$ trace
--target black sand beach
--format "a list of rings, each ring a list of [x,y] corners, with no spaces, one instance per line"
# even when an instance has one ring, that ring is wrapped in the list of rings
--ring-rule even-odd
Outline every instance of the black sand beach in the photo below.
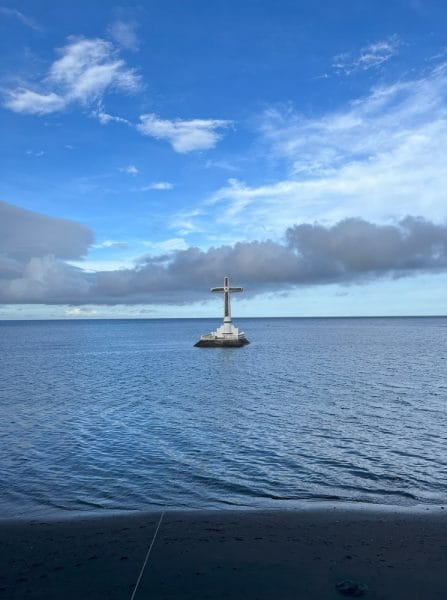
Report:
[[[349,597],[398,600],[440,599],[447,597],[447,510],[432,508],[415,511],[380,508],[364,509],[331,506],[327,508],[313,507],[293,511],[249,512],[169,512],[165,513],[135,596],[135,600],[147,598],[326,599]],[[140,514],[136,515],[54,521],[0,521],[0,599],[114,600],[131,598],[162,513]]]

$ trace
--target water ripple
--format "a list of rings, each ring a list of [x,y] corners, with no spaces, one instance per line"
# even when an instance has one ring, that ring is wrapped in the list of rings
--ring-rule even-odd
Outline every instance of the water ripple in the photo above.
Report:
[[[202,350],[191,347],[198,335],[214,326],[214,322],[179,321],[0,322],[0,412],[0,515],[5,516],[91,511],[146,510],[162,506],[178,508],[273,507],[309,499],[401,504],[445,502],[447,498],[446,443],[447,362],[444,357],[446,318],[420,319],[287,319],[240,321],[253,343],[243,348]]]

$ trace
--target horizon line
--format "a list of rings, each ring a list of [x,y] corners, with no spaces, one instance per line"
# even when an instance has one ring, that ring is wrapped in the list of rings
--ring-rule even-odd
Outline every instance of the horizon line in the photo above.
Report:
[[[124,317],[95,317],[91,317],[41,318],[0,318],[0,323],[6,322],[51,321],[73,322],[84,321],[120,321],[125,320],[134,321],[139,320],[143,321],[152,320],[156,321],[165,320],[221,320],[220,317]],[[317,315],[311,316],[307,315],[295,316],[249,316],[237,317],[236,320],[259,319],[400,319],[423,318],[447,318],[447,314],[421,315],[414,314],[410,315]]]

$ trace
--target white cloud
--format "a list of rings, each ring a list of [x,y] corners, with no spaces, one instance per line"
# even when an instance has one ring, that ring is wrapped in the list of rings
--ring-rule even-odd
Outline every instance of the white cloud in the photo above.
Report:
[[[4,106],[17,113],[43,115],[61,111],[71,104],[77,103],[83,106],[90,106],[90,114],[102,124],[116,122],[134,126],[128,119],[107,113],[103,107],[103,97],[108,91],[136,92],[141,86],[141,79],[134,69],[128,67],[111,42],[98,38],[89,39],[82,38],[69,38],[67,45],[58,50],[59,56],[50,67],[46,76],[39,82],[32,86],[23,86],[5,91]],[[154,114],[145,114],[140,116],[140,121],[135,127],[140,133],[154,138],[168,141],[176,152],[182,153],[213,148],[222,137],[222,130],[231,126],[233,121],[221,119],[162,120]],[[133,44],[131,35],[132,29],[130,25],[118,20],[110,30],[116,39],[120,36],[122,45]],[[152,189],[170,189],[165,187]]]
[[[44,155],[46,153],[42,150],[37,150],[39,151],[28,149],[25,153],[29,156],[40,157]]]
[[[163,181],[158,181],[160,182],[154,182],[148,185],[141,188],[140,191],[161,190],[170,190],[174,188],[174,186],[172,183]]]
[[[213,168],[225,170],[234,172],[240,170],[240,168],[238,167],[226,160],[212,160],[210,159],[205,162],[205,168]]]
[[[111,122],[116,122],[125,124],[130,125],[130,123],[127,119],[117,116],[115,116],[105,112],[101,107],[99,109],[92,111],[91,115],[98,120],[101,124],[105,125]]]
[[[400,42],[397,36],[393,36],[388,39],[376,42],[362,48],[358,55],[347,53],[340,54],[334,57],[332,66],[337,72],[349,75],[358,71],[364,71],[378,67],[394,56],[397,52]]]
[[[185,153],[197,150],[203,150],[213,148],[223,136],[218,130],[230,127],[232,121],[219,119],[165,120],[159,118],[154,114],[145,114],[140,116],[141,123],[137,125],[137,129],[143,134],[154,138],[168,141],[176,152],[181,153]]]
[[[98,260],[88,258],[81,260],[74,260],[66,261],[68,265],[82,269],[83,272],[88,273],[104,272],[119,271],[125,269],[131,269],[135,267],[135,260],[130,258],[128,259],[120,259]]]
[[[181,238],[171,238],[161,241],[157,242],[151,241],[142,241],[143,245],[150,249],[151,253],[164,253],[169,252],[186,250],[188,248],[188,244],[186,243],[185,239]]]
[[[117,20],[108,27],[108,32],[115,42],[127,49],[135,51],[138,50],[139,42],[136,32],[137,27],[137,23],[133,22],[126,22],[121,20]]]
[[[128,247],[128,243],[123,241],[115,240],[105,240],[101,242],[96,244],[92,244],[92,248],[99,249],[103,249],[116,248],[123,249]]]
[[[100,97],[108,87],[130,91],[135,91],[139,86],[139,79],[134,70],[128,68],[123,60],[118,58],[114,47],[108,42],[99,38],[93,39],[80,38],[73,41],[61,49],[59,59],[54,62],[50,69],[49,80],[66,87],[70,98],[85,102]]]
[[[119,168],[119,171],[122,172],[132,175],[135,175],[139,173],[139,169],[134,165],[133,166],[132,164],[125,167]]]
[[[271,109],[264,114],[262,121],[262,137],[269,155],[285,161],[289,171],[289,177],[262,185],[251,185],[234,178],[211,196],[206,209],[214,221],[226,227],[237,227],[241,237],[279,236],[289,222],[318,221],[329,223],[354,215],[380,222],[407,214],[421,214],[436,221],[447,219],[445,157],[447,153],[447,64],[438,67],[426,76],[419,79],[376,88],[366,97],[350,103],[346,108],[309,119],[288,108]],[[198,221],[203,225],[204,217],[191,217],[191,228]]]
[[[45,114],[60,111],[70,104],[75,102],[85,105],[101,99],[107,90],[119,90],[127,92],[134,92],[139,88],[140,78],[133,69],[128,68],[124,60],[119,58],[115,49],[111,43],[98,38],[93,39],[78,38],[70,40],[68,44],[59,50],[60,57],[52,64],[47,75],[38,85],[38,91],[24,87],[8,91],[5,103],[6,107],[18,113]],[[114,119],[109,114],[110,120]]]
[[[431,135],[426,127],[443,125],[447,112],[444,96],[447,91],[447,63],[436,69],[426,77],[417,80],[397,83],[393,85],[377,87],[365,98],[353,101],[345,109],[325,114],[317,118],[309,119],[292,111],[273,109],[266,112],[263,119],[262,132],[268,142],[272,144],[276,154],[290,160],[294,174],[318,175],[329,174],[339,167],[348,163],[370,161],[377,155],[392,151],[413,140],[415,134],[424,138]]]
[[[206,211],[202,208],[193,208],[195,209],[179,211],[174,215],[169,224],[170,229],[176,230],[177,234],[182,236],[194,233],[200,233],[205,230],[202,225],[198,221],[202,218],[206,217]]]
[[[81,306],[74,306],[72,307],[68,307],[65,311],[65,316],[74,317],[89,317],[94,316],[98,314],[98,310],[87,307]]]
[[[67,102],[66,98],[52,92],[46,94],[35,92],[31,90],[22,88],[17,88],[16,90],[12,90],[7,93],[7,98],[4,105],[11,110],[18,113],[38,114],[40,115],[47,114],[62,110],[66,106]]]

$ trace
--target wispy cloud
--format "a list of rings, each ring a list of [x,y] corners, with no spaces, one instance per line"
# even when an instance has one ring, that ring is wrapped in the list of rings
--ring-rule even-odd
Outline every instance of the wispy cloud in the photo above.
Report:
[[[335,71],[347,75],[360,71],[365,71],[373,68],[377,68],[389,60],[397,53],[400,42],[398,36],[393,36],[388,39],[376,42],[362,48],[358,54],[348,53],[340,54],[334,57],[332,65]]]
[[[74,317],[85,318],[94,316],[98,314],[97,310],[90,307],[72,306],[65,309],[65,315],[73,318]]]
[[[136,32],[138,25],[135,21],[130,21],[117,20],[108,27],[108,33],[116,43],[127,49],[135,51],[138,50],[139,44],[138,36]]]
[[[261,235],[277,236],[289,223],[316,219],[330,223],[356,214],[374,220],[397,218],[407,213],[422,214],[436,220],[447,218],[445,157],[447,153],[447,64],[438,67],[422,78],[374,88],[368,96],[352,102],[344,108],[311,119],[288,107],[276,107],[265,112],[261,120],[262,142],[269,157],[284,161],[287,173],[285,178],[254,186],[234,178],[210,196],[208,206],[203,207],[221,225],[238,227],[240,234],[249,238]]]
[[[175,151],[179,153],[187,153],[192,151],[209,149],[215,147],[222,136],[221,130],[227,128],[232,125],[232,121],[219,119],[201,119],[183,120],[179,119],[171,120],[160,119],[156,114],[145,114],[140,117],[140,124],[137,125],[137,129],[144,135],[169,142]]]
[[[162,253],[167,253],[177,251],[182,251],[187,249],[188,245],[184,238],[170,238],[165,240],[154,242],[156,241],[142,241],[143,245],[151,249],[151,254]],[[146,259],[144,257],[139,261],[139,265],[140,264],[144,263]]]
[[[198,233],[204,231],[203,225],[198,223],[198,219],[206,218],[206,211],[202,208],[195,208],[191,210],[183,210],[179,211],[174,215],[169,224],[170,228],[176,231],[178,235],[184,236],[193,233]]]
[[[7,91],[5,106],[14,112],[34,114],[46,114],[59,111],[72,103],[79,103],[84,106],[101,99],[107,90],[118,90],[126,92],[134,92],[140,87],[140,78],[134,69],[128,67],[123,59],[119,58],[116,50],[111,43],[99,38],[92,39],[80,38],[70,39],[68,44],[58,51],[59,57],[51,66],[45,78],[36,85],[34,90],[27,86]]]
[[[143,191],[158,190],[162,191],[167,190],[171,190],[175,187],[172,183],[164,181],[160,181],[158,182],[154,182],[146,186],[144,186],[139,190]]]
[[[132,175],[135,175],[139,173],[139,170],[135,165],[131,164],[125,167],[119,168],[119,171],[122,172]]]
[[[16,9],[0,6],[0,15],[3,16],[17,19],[18,21],[36,31],[40,31],[40,27],[35,20],[21,12]]]
[[[210,159],[205,162],[205,168],[209,169],[213,168],[220,169],[233,172],[238,171],[241,169],[229,161],[223,159],[219,160],[214,160]]]
[[[131,125],[130,121],[122,117],[118,116],[112,115],[104,111],[101,105],[100,107],[96,109],[91,112],[91,116],[97,119],[101,124],[106,125],[112,122],[122,123],[124,124]]]
[[[124,249],[128,247],[128,243],[123,241],[115,240],[105,240],[101,242],[96,244],[92,244],[92,248],[99,249],[106,249],[115,248]]]
[[[40,157],[44,155],[46,153],[42,150],[36,150],[28,149],[25,153],[29,156]]]
[[[68,265],[75,267],[85,274],[107,271],[118,271],[124,269],[132,269],[135,265],[135,261],[131,258],[126,258],[118,259],[115,257],[101,260],[89,258],[82,258],[84,259],[66,261]]]

